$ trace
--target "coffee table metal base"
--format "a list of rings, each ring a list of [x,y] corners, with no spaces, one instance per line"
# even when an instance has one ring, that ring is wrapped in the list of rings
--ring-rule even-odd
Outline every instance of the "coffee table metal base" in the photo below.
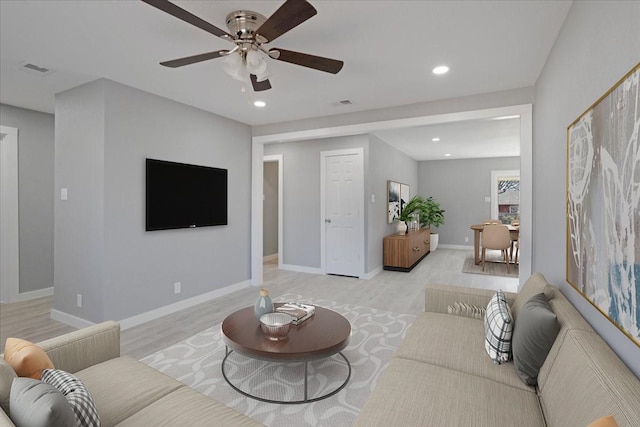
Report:
[[[336,394],[344,388],[350,380],[351,372],[351,366],[349,361],[341,351],[337,353],[343,358],[347,365],[348,369],[348,373],[344,382],[336,389],[330,392],[320,396],[312,398],[308,398],[308,366],[309,360],[303,361],[304,365],[304,400],[287,401],[275,400],[263,398],[258,396],[252,395],[240,389],[231,382],[227,376],[225,370],[226,361],[230,354],[235,351],[229,349],[227,345],[225,348],[225,356],[222,362],[221,367],[222,374],[225,380],[232,388],[246,397],[267,403],[282,404],[301,404],[314,402],[328,398]],[[269,360],[269,362],[278,363],[290,363],[293,361],[277,361]]]

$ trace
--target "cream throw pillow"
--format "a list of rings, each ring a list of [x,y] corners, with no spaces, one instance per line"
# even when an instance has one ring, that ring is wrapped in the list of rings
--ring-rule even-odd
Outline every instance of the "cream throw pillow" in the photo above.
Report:
[[[19,377],[27,377],[40,380],[42,369],[53,369],[54,365],[42,348],[26,340],[15,338],[7,338],[5,346],[5,350],[4,357]]]
[[[448,314],[458,315],[459,316],[480,319],[480,320],[484,318],[486,309],[483,307],[479,307],[471,304],[455,302],[453,305],[448,305]]]

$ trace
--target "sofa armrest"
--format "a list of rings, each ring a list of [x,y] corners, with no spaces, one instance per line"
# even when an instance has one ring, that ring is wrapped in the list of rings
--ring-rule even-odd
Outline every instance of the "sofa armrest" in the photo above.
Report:
[[[38,345],[44,349],[56,368],[72,373],[77,372],[88,367],[120,356],[120,326],[118,322],[108,321],[40,342]]]
[[[491,290],[465,287],[450,285],[428,284],[425,290],[425,312],[448,313],[448,306],[456,303],[463,303],[473,305],[480,307],[486,307],[490,299],[497,291]],[[511,307],[517,294],[509,292],[504,292],[507,302]]]

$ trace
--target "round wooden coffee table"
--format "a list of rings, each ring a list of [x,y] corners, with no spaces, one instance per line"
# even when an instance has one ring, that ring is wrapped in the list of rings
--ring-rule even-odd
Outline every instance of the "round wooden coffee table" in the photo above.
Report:
[[[248,397],[268,403],[309,403],[327,398],[337,393],[345,387],[351,377],[351,364],[341,351],[348,345],[351,332],[351,326],[348,320],[338,313],[321,307],[316,307],[315,314],[300,325],[296,326],[292,325],[286,339],[279,341],[273,341],[265,337],[255,316],[253,307],[248,307],[237,311],[228,316],[222,323],[222,337],[226,347],[225,356],[221,365],[222,374],[227,383],[238,392]],[[225,367],[229,355],[234,351],[247,357],[266,361],[283,363],[294,362],[304,362],[304,400],[286,401],[265,399],[248,393],[240,389],[230,381],[226,374]],[[327,358],[338,353],[345,361],[348,367],[348,374],[343,383],[336,389],[323,395],[313,398],[308,398],[308,362],[319,359]],[[276,307],[282,304],[275,304]]]

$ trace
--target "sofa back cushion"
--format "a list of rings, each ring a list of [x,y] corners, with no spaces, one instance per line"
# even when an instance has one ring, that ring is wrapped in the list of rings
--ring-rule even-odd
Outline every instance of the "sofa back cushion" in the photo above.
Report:
[[[558,336],[556,343],[558,346],[552,360],[547,359],[545,363],[547,370],[543,383],[539,380],[539,390],[540,402],[548,427],[581,425],[585,426],[602,416],[613,415],[619,426],[640,426],[640,381],[624,364],[594,331],[575,329],[567,329],[562,336]]]
[[[545,277],[540,272],[534,272],[527,280],[518,293],[511,307],[511,311],[513,316],[516,321],[522,306],[534,296],[540,293],[544,293],[548,300],[552,299],[556,292],[556,288],[548,283]]]

